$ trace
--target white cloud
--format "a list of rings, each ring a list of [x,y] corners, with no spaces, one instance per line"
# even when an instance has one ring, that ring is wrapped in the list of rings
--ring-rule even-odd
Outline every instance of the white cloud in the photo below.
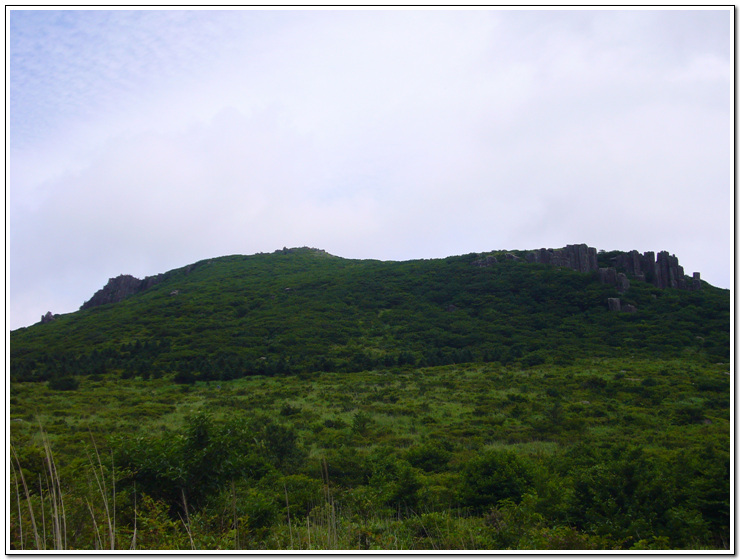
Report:
[[[221,254],[270,251],[283,246],[314,245],[347,257],[399,259],[448,255],[500,248],[531,248],[585,242],[606,249],[669,250],[711,282],[729,286],[730,183],[730,45],[717,39],[726,14],[655,12],[359,11],[273,12],[119,12],[11,15],[11,136],[9,173],[11,289],[11,323],[16,326],[37,320],[41,312],[74,310],[111,276],[124,272],[144,276]]]

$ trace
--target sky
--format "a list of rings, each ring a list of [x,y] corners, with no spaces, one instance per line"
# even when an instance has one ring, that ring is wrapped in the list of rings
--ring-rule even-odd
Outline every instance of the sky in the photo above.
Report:
[[[212,257],[273,251],[284,247],[311,246],[345,258],[403,260],[513,249],[557,248],[580,242],[605,250],[670,251],[691,275],[695,270],[716,287],[731,288],[734,277],[733,94],[731,6],[716,10],[311,9],[6,10],[6,260],[8,287],[7,325],[12,329],[37,323],[43,313],[73,313],[112,277],[127,273],[142,278]]]

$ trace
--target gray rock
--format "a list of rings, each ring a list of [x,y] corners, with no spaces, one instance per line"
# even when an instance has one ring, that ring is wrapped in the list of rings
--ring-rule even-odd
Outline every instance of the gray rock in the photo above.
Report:
[[[621,300],[618,298],[608,298],[607,301],[609,311],[614,311],[618,312],[621,311]]]
[[[472,265],[479,267],[488,267],[498,263],[497,258],[491,255],[489,255],[473,261]]]
[[[693,290],[700,290],[701,288],[701,282],[700,273],[698,272],[694,272],[693,274],[691,288]]]
[[[669,288],[684,289],[695,289],[693,280],[685,275],[683,267],[679,263],[677,257],[665,251],[658,252],[657,259],[654,252],[646,252],[642,255],[634,250],[627,253],[620,254],[613,259],[616,268],[624,271],[629,277],[633,277],[637,280],[649,282],[661,289]]]
[[[683,267],[678,264],[678,260],[675,255],[671,255],[666,251],[662,251],[658,253],[656,264],[656,277],[653,283],[660,288],[680,288],[684,273]]]
[[[163,275],[159,275],[147,277],[143,280],[138,279],[130,275],[121,274],[117,277],[109,279],[108,283],[101,289],[96,292],[93,297],[82,305],[80,309],[87,309],[105,304],[118,302],[130,296],[152,287],[162,281]]]
[[[55,320],[57,318],[50,312],[52,311],[48,311],[45,315],[42,315],[41,319],[41,323],[44,324],[49,323]]]
[[[584,244],[577,245],[568,245],[565,247],[557,250],[543,248],[527,254],[526,261],[535,263],[548,264],[553,266],[566,267],[584,273],[598,270],[597,255],[597,250]]]
[[[617,273],[616,278],[616,288],[619,293],[623,293],[627,291],[630,287],[630,283],[627,277],[624,273]]]
[[[616,268],[612,267],[605,268],[599,268],[599,277],[601,284],[616,285],[617,281],[617,275]]]

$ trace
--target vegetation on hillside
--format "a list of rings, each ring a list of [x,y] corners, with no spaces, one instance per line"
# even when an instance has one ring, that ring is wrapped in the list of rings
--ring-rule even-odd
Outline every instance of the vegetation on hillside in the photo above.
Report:
[[[714,361],[729,360],[729,292],[706,285],[701,291],[661,290],[637,280],[625,295],[617,294],[614,287],[598,283],[597,274],[583,274],[567,269],[504,260],[495,266],[482,268],[471,265],[479,255],[403,262],[360,261],[343,259],[310,249],[287,249],[270,255],[236,256],[208,260],[168,273],[165,281],[127,300],[65,315],[52,322],[11,333],[11,375],[17,381],[47,381],[79,375],[113,373],[124,377],[176,375],[183,384],[201,380],[227,380],[252,375],[328,371],[351,372],[398,365],[434,366],[475,361],[532,365],[549,360],[568,360],[577,355],[616,356],[624,353],[667,357],[693,352]],[[636,314],[608,312],[607,298],[618,297],[638,307]]]
[[[419,550],[508,549],[727,549],[730,545],[730,437],[729,292],[706,285],[699,291],[660,290],[636,281],[622,299],[637,306],[637,313],[609,313],[605,299],[619,295],[592,275],[503,259],[487,269],[471,265],[480,255],[407,262],[353,261],[302,248],[265,255],[222,257],[170,272],[162,283],[121,302],[89,309],[11,333],[9,543],[16,549],[415,549]]]

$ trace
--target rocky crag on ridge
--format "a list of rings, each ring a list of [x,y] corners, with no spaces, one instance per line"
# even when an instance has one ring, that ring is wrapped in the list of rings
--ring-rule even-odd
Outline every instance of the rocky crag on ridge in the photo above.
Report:
[[[629,286],[628,275],[639,281],[646,281],[661,289],[670,288],[689,290],[696,290],[701,288],[700,273],[695,271],[690,279],[686,275],[676,256],[664,251],[659,252],[656,257],[652,251],[641,254],[635,250],[612,257],[613,266],[601,268],[598,264],[597,250],[584,244],[579,245],[569,245],[561,249],[541,249],[527,254],[526,259],[529,262],[550,264],[554,266],[564,266],[583,273],[598,271],[601,282],[616,285],[619,292],[624,292]]]
[[[133,276],[125,274],[122,274],[114,278],[110,278],[106,285],[95,293],[92,298],[83,304],[80,309],[87,309],[106,304],[118,302],[125,298],[140,292],[157,284],[162,281],[163,275],[159,275],[147,277],[142,280],[138,279]]]
[[[646,252],[642,254],[635,250],[619,254],[611,259],[613,266],[605,267],[598,266],[598,250],[585,244],[574,244],[558,249],[540,249],[526,253],[524,260],[529,263],[537,263],[569,268],[582,273],[598,272],[601,283],[613,285],[621,295],[629,289],[631,276],[634,280],[648,282],[661,289],[671,288],[685,290],[701,290],[700,272],[694,272],[692,277],[687,277],[676,256],[664,251],[659,252],[656,257],[654,252]],[[609,298],[608,306],[611,311],[636,312],[636,307],[627,304],[622,305],[619,298]],[[474,261],[474,265],[483,267],[495,265],[498,259],[490,255]],[[506,260],[521,260],[520,257],[507,253]]]

